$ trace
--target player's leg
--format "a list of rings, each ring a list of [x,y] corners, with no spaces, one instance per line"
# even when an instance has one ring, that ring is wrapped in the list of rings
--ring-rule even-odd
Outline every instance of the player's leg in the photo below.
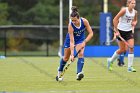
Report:
[[[81,80],[84,76],[83,72],[82,72],[84,64],[84,48],[83,48],[78,55],[77,69],[77,80]],[[76,51],[80,50],[81,48],[81,44],[77,44],[79,45],[76,45]]]
[[[69,60],[70,54],[70,48],[65,48],[64,51],[64,56],[60,61],[60,63],[58,71],[63,71],[64,66],[65,66],[67,61]]]
[[[115,50],[114,55],[113,53],[112,57],[107,59],[108,65],[108,69],[111,70],[112,70],[112,65],[113,63],[118,57],[121,53],[125,52],[125,43],[122,41],[120,41],[118,42],[119,48],[116,52]]]
[[[70,55],[70,48],[65,48],[64,51],[64,57],[60,60],[60,64],[58,68],[58,73],[56,79],[58,82],[58,79],[60,76],[66,64],[69,59]],[[63,77],[62,76],[62,78],[63,78]]]
[[[118,58],[117,60],[118,62],[118,66],[123,66],[124,64],[124,59],[126,52],[122,53],[121,53]]]
[[[118,66],[122,66],[125,65],[124,60],[125,55],[128,49],[128,47],[129,46],[125,45],[125,52],[121,53],[119,56],[117,60],[118,62]]]
[[[133,48],[129,48],[128,61],[128,72],[136,72],[136,71],[133,67],[134,54],[133,51],[134,53],[134,49]],[[134,39],[132,38],[133,39],[129,39],[128,42],[130,45],[130,46],[134,46]]]

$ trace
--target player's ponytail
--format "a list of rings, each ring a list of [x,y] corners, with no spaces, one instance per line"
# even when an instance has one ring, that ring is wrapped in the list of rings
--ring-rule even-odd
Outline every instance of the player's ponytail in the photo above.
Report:
[[[76,6],[72,6],[71,10],[73,11],[71,12],[78,12],[78,8]]]
[[[78,12],[78,8],[76,6],[72,6],[71,11],[72,9],[72,12],[70,16],[72,17],[76,17],[79,18],[80,16]]]

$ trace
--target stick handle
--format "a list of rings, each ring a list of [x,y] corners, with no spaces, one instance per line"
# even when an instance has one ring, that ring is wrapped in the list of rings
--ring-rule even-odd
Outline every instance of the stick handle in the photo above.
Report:
[[[134,26],[132,26],[132,32],[134,35]]]
[[[64,74],[65,72],[68,68],[72,62],[71,60],[64,69],[59,78],[61,78]],[[74,56],[74,58],[77,57],[77,56],[84,47],[82,47]]]
[[[123,38],[119,35],[118,37],[123,41],[124,41],[124,42],[129,48],[133,48],[134,47],[130,46],[128,42]]]

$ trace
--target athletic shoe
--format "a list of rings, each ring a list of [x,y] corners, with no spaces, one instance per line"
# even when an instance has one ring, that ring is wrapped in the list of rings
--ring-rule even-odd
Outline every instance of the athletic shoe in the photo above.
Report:
[[[128,68],[128,72],[136,72],[136,68],[135,70],[132,66]]]
[[[122,62],[122,66],[126,66],[124,62]]]
[[[58,71],[58,73],[56,77],[56,81],[60,81],[57,79],[59,79],[62,72],[63,71]],[[61,77],[62,79],[64,78],[62,77]]]
[[[108,69],[108,70],[112,71],[112,67],[113,63],[111,61],[110,63],[110,58],[108,58],[107,61],[108,67],[107,65]]]
[[[124,62],[121,62],[120,59],[117,59],[118,63],[118,67],[119,66],[121,67],[125,65]]]
[[[77,78],[76,78],[79,82],[83,77],[84,79],[84,75],[83,72],[81,72],[77,74]]]

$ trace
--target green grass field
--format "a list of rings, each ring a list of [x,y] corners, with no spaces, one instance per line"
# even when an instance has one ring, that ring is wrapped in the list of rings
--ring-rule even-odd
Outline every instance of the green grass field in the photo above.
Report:
[[[69,69],[66,72],[64,76],[64,81],[62,82],[56,82],[55,78],[57,73],[57,68],[59,64],[59,57],[9,57],[5,59],[0,59],[0,93],[52,93],[140,93],[140,61],[139,63],[140,58],[135,58],[134,62],[134,67],[136,68],[137,72],[132,72],[134,73],[127,72],[127,58],[125,59],[126,67],[119,67],[118,68],[117,63],[118,62],[114,63],[114,68],[112,72],[108,71],[106,65],[106,58],[85,58],[85,62],[84,69],[85,76],[83,80],[81,81],[76,81],[76,61],[70,65]]]

